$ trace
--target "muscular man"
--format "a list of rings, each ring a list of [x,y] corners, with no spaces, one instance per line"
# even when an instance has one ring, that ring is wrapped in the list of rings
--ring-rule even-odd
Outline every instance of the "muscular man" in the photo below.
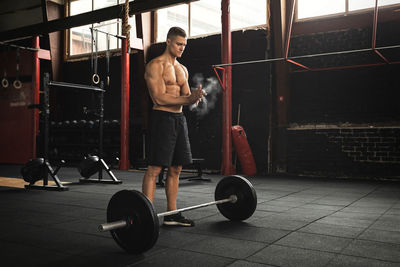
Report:
[[[169,211],[178,209],[176,203],[180,173],[183,165],[190,164],[192,160],[186,120],[182,112],[183,105],[190,105],[199,102],[205,93],[200,87],[191,92],[188,83],[188,72],[186,68],[176,60],[181,57],[187,43],[186,33],[183,29],[176,27],[172,27],[167,34],[166,48],[163,54],[149,62],[146,67],[145,78],[153,104],[153,109],[151,117],[150,148],[148,167],[143,180],[142,190],[152,203],[153,201],[156,184],[156,180],[163,166],[168,168],[166,183],[167,209]],[[180,213],[173,215],[164,217],[164,225],[194,226],[194,222],[184,217]]]

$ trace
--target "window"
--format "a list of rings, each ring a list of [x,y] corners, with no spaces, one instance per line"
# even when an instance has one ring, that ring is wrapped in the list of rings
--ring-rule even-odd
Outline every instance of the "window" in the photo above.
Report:
[[[178,26],[186,30],[189,37],[210,34],[221,33],[221,0],[201,0],[192,3],[180,5],[168,8],[161,9],[157,11],[157,41],[161,42],[165,41],[167,32],[171,26]],[[231,22],[231,26],[232,30],[240,29],[254,26],[265,25],[267,20],[266,16],[266,0],[254,0],[250,1],[242,0],[230,0]]]
[[[374,8],[376,0],[334,0],[336,1],[328,0],[297,0],[297,19],[301,20],[302,19],[325,16],[327,15],[342,14],[346,15],[350,12],[355,11]],[[378,0],[378,6],[387,6],[391,5],[400,4],[400,0]]]
[[[107,36],[104,32],[116,35],[122,35],[122,21],[119,19],[113,19],[115,20],[105,21],[98,23],[72,28],[69,30],[69,47],[68,56],[74,56],[91,53],[92,49],[92,38],[96,41],[96,31],[93,32],[93,37],[90,28],[98,29],[97,36],[97,51],[105,51],[107,48]],[[125,0],[78,0],[80,1],[69,0],[69,15],[71,16],[115,5],[125,3]],[[114,37],[110,37],[110,49],[119,49],[121,46],[121,41]],[[133,16],[129,18],[129,23],[132,27],[131,30],[131,37],[136,35],[135,18]],[[93,45],[93,51],[95,51],[95,47]]]

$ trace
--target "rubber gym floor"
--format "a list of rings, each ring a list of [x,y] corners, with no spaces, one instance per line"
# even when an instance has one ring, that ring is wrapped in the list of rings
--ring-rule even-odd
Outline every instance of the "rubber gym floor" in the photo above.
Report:
[[[191,228],[171,227],[160,227],[160,236],[154,247],[142,255],[130,255],[117,246],[110,234],[98,232],[97,226],[105,221],[107,203],[112,195],[123,188],[140,190],[143,172],[137,171],[112,171],[123,184],[115,185],[79,183],[79,172],[73,168],[61,168],[59,178],[64,182],[70,182],[68,191],[60,192],[23,189],[19,165],[0,165],[0,228],[0,254],[1,266],[236,266],[400,266],[400,181],[367,180],[301,177],[249,177],[257,192],[258,206],[252,217],[243,222],[231,222],[218,213],[217,207],[213,206],[186,212],[185,216],[195,219],[196,226]],[[212,201],[215,187],[222,175],[206,175],[212,182],[181,181],[178,202],[180,208]],[[158,186],[154,205],[157,213],[165,211],[166,201],[164,189]]]

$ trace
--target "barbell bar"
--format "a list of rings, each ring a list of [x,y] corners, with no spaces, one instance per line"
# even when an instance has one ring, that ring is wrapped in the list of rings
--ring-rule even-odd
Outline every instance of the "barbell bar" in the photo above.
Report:
[[[170,215],[214,205],[216,205],[221,214],[228,219],[234,221],[239,221],[247,219],[254,213],[257,205],[257,197],[255,189],[247,179],[237,175],[234,175],[225,177],[219,181],[216,187],[214,195],[215,201],[210,202],[171,211],[156,214],[152,204],[144,194],[135,190],[121,190],[114,194],[110,200],[107,209],[107,223],[100,224],[98,228],[100,232],[109,231],[117,244],[129,253],[138,254],[142,253],[153,247],[158,238],[159,232],[159,218]]]
[[[178,213],[201,208],[209,206],[221,204],[231,202],[231,203],[235,203],[238,199],[236,195],[232,195],[228,198],[224,199],[210,202],[197,205],[184,208],[171,211],[164,212],[162,213],[158,213],[157,216],[159,218],[167,216],[176,214]],[[114,230],[126,227],[133,223],[135,223],[134,222],[128,219],[124,219],[126,220],[122,220],[106,223],[100,224],[98,228],[100,232],[102,232]]]

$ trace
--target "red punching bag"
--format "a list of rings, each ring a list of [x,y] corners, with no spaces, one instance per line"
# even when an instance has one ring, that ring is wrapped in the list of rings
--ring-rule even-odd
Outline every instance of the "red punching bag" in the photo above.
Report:
[[[234,146],[240,162],[242,169],[243,173],[246,175],[255,175],[257,172],[256,166],[253,155],[247,140],[246,134],[244,130],[240,125],[235,125],[237,126],[232,126],[232,137]]]

